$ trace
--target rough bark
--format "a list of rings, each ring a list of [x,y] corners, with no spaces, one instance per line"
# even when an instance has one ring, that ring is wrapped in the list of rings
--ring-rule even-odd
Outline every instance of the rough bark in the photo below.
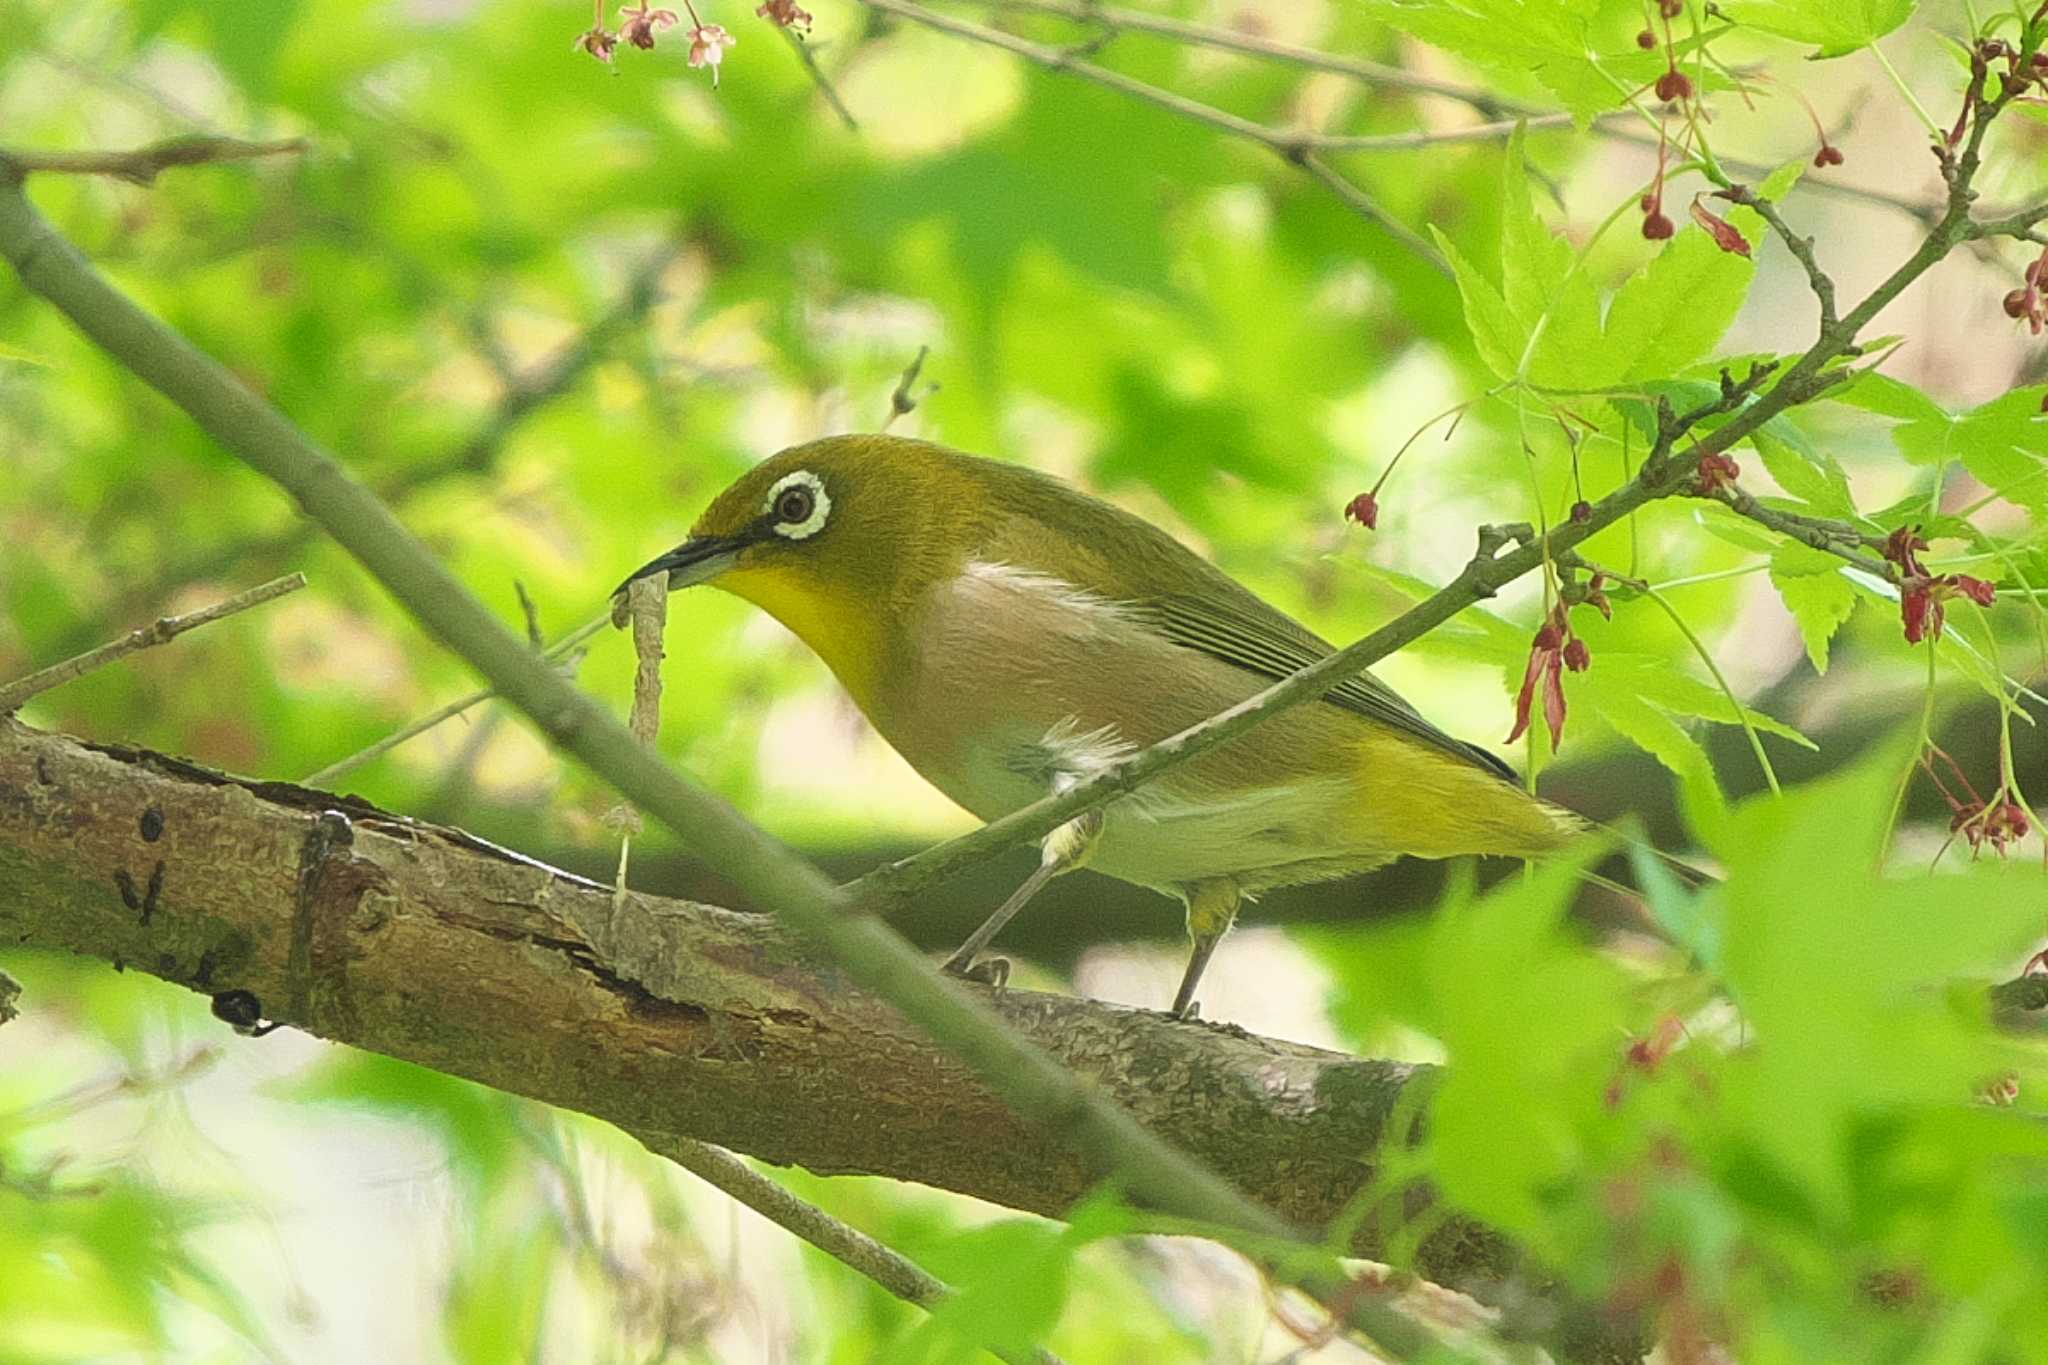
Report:
[[[636,1132],[681,1134],[824,1173],[868,1173],[913,1180],[1056,1217],[1088,1189],[1085,1164],[1021,1121],[967,1071],[877,1000],[855,990],[766,919],[708,905],[633,895],[615,909],[610,890],[453,829],[389,814],[360,801],[285,784],[243,780],[150,752],[78,741],[0,720],[0,942],[69,950],[138,969],[216,996],[234,990],[244,1011],[606,1119]],[[1011,990],[995,998],[1007,1020],[1152,1127],[1294,1223],[1319,1226],[1361,1187],[1400,1096],[1429,1080],[1428,1068],[1370,1060],[1070,997]],[[1417,1268],[1437,1282],[1484,1291],[1515,1273],[1515,1251],[1491,1230],[1453,1217],[1423,1247]],[[1362,1227],[1356,1250],[1376,1255],[1391,1228],[1379,1217]],[[1413,1217],[1423,1191],[1384,1217]]]

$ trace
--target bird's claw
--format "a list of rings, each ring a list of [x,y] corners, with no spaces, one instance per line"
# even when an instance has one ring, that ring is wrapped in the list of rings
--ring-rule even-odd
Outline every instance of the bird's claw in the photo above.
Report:
[[[1006,986],[1012,968],[1009,959],[999,956],[992,956],[975,960],[962,959],[956,956],[942,964],[941,970],[950,975],[987,985],[999,990]]]

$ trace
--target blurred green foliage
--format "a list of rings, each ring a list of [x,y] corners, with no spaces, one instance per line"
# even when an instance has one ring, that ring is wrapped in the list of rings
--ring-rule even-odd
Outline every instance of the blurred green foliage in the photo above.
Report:
[[[569,0],[147,0],[95,6],[0,0],[0,129],[11,148],[116,148],[193,130],[309,139],[304,155],[172,172],[152,186],[43,175],[35,200],[104,270],[285,410],[376,488],[511,622],[524,587],[549,638],[593,616],[622,572],[677,541],[702,502],[761,454],[828,431],[877,427],[909,357],[931,347],[909,431],[1064,473],[1162,523],[1332,638],[1357,636],[1455,573],[1480,522],[1554,524],[1621,483],[1649,445],[1655,402],[1697,403],[1728,366],[1796,354],[1813,339],[1804,279],[1751,211],[1724,213],[1751,253],[1734,255],[1680,210],[1706,185],[1689,165],[1567,127],[1338,160],[1385,214],[1431,229],[1450,276],[1280,158],[1157,108],[841,0],[817,0],[808,51],[860,124],[844,126],[794,48],[739,0],[699,7],[738,35],[715,92],[675,34],[608,67],[569,47],[590,16]],[[1484,896],[1458,888],[1433,917],[1313,937],[1343,1037],[1450,1062],[1420,1147],[1383,1153],[1373,1200],[1420,1180],[1525,1241],[1590,1298],[1650,1311],[1674,1343],[1720,1339],[1747,1361],[2048,1359],[2048,1185],[2038,1045],[1991,1029],[1976,984],[2013,969],[2045,927],[2032,855],[1970,861],[1972,828],[1894,826],[1934,714],[1965,694],[1994,699],[2002,755],[2039,702],[2048,446],[2036,355],[1989,330],[2022,259],[1987,247],[1823,402],[1766,425],[1740,452],[1744,481],[1780,510],[1926,536],[1929,570],[1995,581],[1994,608],[1954,601],[1939,641],[1905,642],[1897,587],[1702,501],[1660,503],[1583,550],[1648,587],[1570,614],[1593,667],[1564,675],[1566,759],[1638,747],[1669,771],[1697,848],[1727,880],[1697,892],[1639,858],[1646,910],[1678,948],[1597,952],[1565,916],[1577,869],[1550,867]],[[1289,1337],[1242,1264],[1133,1235],[1133,1216],[1105,1197],[1061,1228],[882,1183],[787,1176],[797,1190],[926,1263],[963,1292],[927,1318],[816,1253],[743,1239],[700,1191],[610,1130],[385,1059],[330,1051],[292,1055],[229,1110],[334,1155],[402,1130],[448,1186],[426,1292],[353,1265],[419,1359],[944,1360],[1045,1343],[1074,1361],[1272,1358]],[[301,777],[472,685],[340,552],[298,528],[280,497],[11,285],[0,317],[0,677],[298,566],[313,589],[39,697],[29,721],[270,777]],[[1952,118],[1961,77],[1935,31],[2018,33],[2010,15],[1942,9],[1904,32],[1911,0],[1694,0],[1668,27],[1631,0],[1173,4],[1159,12],[1410,68],[1477,92],[1462,102],[1126,32],[1085,57],[1244,117],[1361,136],[1452,126],[1526,102],[1589,120],[1641,105],[1640,89],[1680,62],[1713,102],[1712,137],[1859,287],[1901,258],[1905,218],[1826,184],[1893,189],[1921,134],[1869,58],[1882,37],[1937,118]],[[287,1222],[233,1178],[165,1155],[220,1140],[182,1101],[233,1045],[188,997],[108,970],[10,956],[32,1012],[0,1032],[0,1360],[308,1358],[294,1274],[233,1229]],[[959,823],[862,737],[818,665],[734,602],[692,595],[673,634],[663,748],[779,833],[811,841]],[[390,808],[463,820],[508,842],[602,846],[609,795],[494,713],[411,744],[347,780]],[[1438,631],[1381,670],[1458,733],[1504,735],[1548,590],[1532,582]],[[1833,778],[1734,803],[1704,741],[1714,726],[1747,730],[1760,766],[1799,755],[1819,717],[1887,701],[1908,718],[1898,741]],[[1878,123],[1842,172],[1816,167],[1802,100]],[[2016,134],[1986,169],[1991,200],[2038,197],[2040,140]],[[623,706],[632,664],[609,635],[579,665],[582,682]],[[1958,802],[2025,801],[2016,768],[1942,776]],[[1012,32],[1085,45],[1091,30],[1041,13],[1002,13]],[[1403,451],[1370,536],[1339,515]],[[1637,231],[1653,194],[1683,226],[1663,245]]]

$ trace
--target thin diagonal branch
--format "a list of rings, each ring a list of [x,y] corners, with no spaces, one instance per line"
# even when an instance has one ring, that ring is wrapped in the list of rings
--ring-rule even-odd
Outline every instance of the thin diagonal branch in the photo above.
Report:
[[[1525,118],[1532,128],[1570,121],[1567,114],[1500,95],[1483,87],[1460,83],[1378,62],[1319,50],[1212,25],[1082,0],[975,0],[988,7],[1055,15],[1092,27],[1111,38],[1128,31],[1342,75],[1369,86],[1437,97],[1465,105],[1510,132],[1516,120]],[[1941,215],[1941,204],[1817,176],[1805,182],[1811,191],[1892,208],[1931,226]],[[1317,135],[1312,149],[1327,151],[1399,151],[1432,144],[1418,139],[1458,141],[1487,137],[1477,128],[1436,133],[1356,137]],[[1592,129],[1609,139],[1655,149],[1659,140],[1638,130],[1626,110],[1593,120]],[[1723,155],[1723,168],[1758,179],[1776,168]]]
[[[936,383],[929,385],[922,395],[913,391],[929,354],[929,346],[921,344],[911,361],[907,364],[890,396],[890,410],[877,430],[886,432],[897,419],[915,410],[919,402],[939,387]]]
[[[1354,182],[1342,175],[1313,153],[1303,153],[1292,158],[1312,177],[1327,188],[1355,212],[1375,224],[1447,277],[1453,274],[1450,265],[1432,243],[1383,208]]]
[[[1798,542],[1841,559],[1848,564],[1885,581],[1896,581],[1897,575],[1893,567],[1882,560],[1861,552],[1872,540],[1850,524],[1782,511],[1767,506],[1738,485],[1730,484],[1716,489],[1706,496],[1745,518]]]
[[[644,1144],[757,1213],[864,1276],[894,1296],[926,1310],[934,1309],[952,1295],[950,1287],[907,1257],[758,1173],[737,1157],[710,1144],[682,1136],[642,1132],[635,1134]],[[1058,1357],[1043,1349],[1028,1356],[1001,1350],[995,1354],[1012,1365],[1062,1365]]]
[[[823,71],[815,52],[804,38],[790,29],[784,28],[781,32],[805,69],[822,97],[849,131],[859,131],[860,124],[827,74]]]
[[[1315,149],[1327,153],[1381,153],[1432,149],[1441,146],[1472,142],[1506,142],[1518,128],[1530,131],[1574,129],[1576,124],[1574,116],[1564,111],[1455,127],[1388,134],[1357,135],[1317,134],[1314,140]],[[1595,127],[1634,116],[1632,112],[1618,112],[1594,120]]]
[[[422,463],[398,474],[381,492],[384,497],[401,501],[422,487],[455,474],[487,472],[496,461],[510,435],[534,412],[567,393],[606,355],[617,340],[641,322],[660,297],[662,277],[689,246],[689,235],[678,230],[647,254],[632,270],[621,293],[600,316],[569,340],[504,394],[484,424],[461,446],[438,459]]]
[[[301,779],[306,786],[326,786],[397,748],[497,695],[495,689],[486,687],[477,690],[444,704],[348,756],[325,766]],[[610,625],[609,613],[584,624],[539,652],[539,657],[550,662],[562,660],[583,643]]]
[[[939,13],[904,0],[858,0],[867,7],[961,38],[1007,51],[1047,69],[1073,75],[1263,147],[1305,170],[1369,223],[1384,228],[1446,276],[1451,269],[1428,242],[1396,220],[1364,190],[1310,156],[1323,143],[1320,134],[1285,132],[1091,62],[1077,51],[1051,47],[991,27]]]
[[[165,643],[188,631],[270,601],[306,586],[304,574],[294,573],[266,583],[208,607],[179,616],[164,617],[94,649],[42,669],[0,688],[0,715],[10,714],[35,696],[112,663],[133,653]]]
[[[1366,84],[1442,97],[1465,104],[1493,118],[1505,114],[1543,114],[1539,107],[1380,62],[1323,51],[1248,33],[1086,0],[980,0],[991,7],[1056,15],[1096,27],[1113,37],[1120,31],[1142,32],[1193,45],[1219,49],[1347,76]]]

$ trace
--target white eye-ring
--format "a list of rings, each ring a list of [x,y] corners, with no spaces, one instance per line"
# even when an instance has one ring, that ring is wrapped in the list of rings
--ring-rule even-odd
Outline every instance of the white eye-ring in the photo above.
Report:
[[[763,514],[771,518],[771,528],[776,534],[792,540],[801,540],[816,534],[824,525],[831,510],[831,501],[820,478],[809,471],[797,471],[783,477],[771,487],[763,504]]]

